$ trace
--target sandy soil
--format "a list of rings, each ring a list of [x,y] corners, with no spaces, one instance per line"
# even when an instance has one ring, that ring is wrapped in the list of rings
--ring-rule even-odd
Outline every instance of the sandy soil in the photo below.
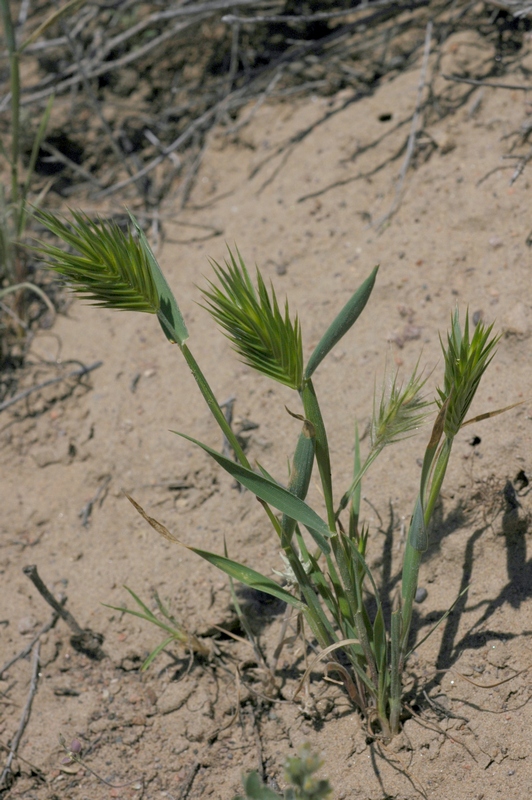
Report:
[[[220,448],[220,436],[181,358],[151,317],[94,310],[77,302],[34,342],[27,386],[56,373],[56,364],[104,362],[80,383],[52,385],[2,413],[0,666],[20,652],[52,614],[21,569],[34,563],[52,592],[68,596],[67,605],[80,624],[104,634],[105,659],[95,662],[73,649],[62,621],[41,638],[37,687],[8,798],[230,798],[240,789],[242,772],[258,768],[272,786],[283,785],[282,761],[303,741],[322,753],[336,800],[428,797],[440,800],[487,800],[528,797],[532,778],[530,645],[532,568],[528,555],[531,416],[530,336],[531,332],[529,168],[510,186],[514,162],[501,160],[530,110],[526,93],[445,82],[440,73],[485,75],[497,53],[477,32],[448,38],[442,54],[431,56],[435,111],[420,136],[397,213],[378,226],[393,207],[420,76],[420,64],[384,83],[374,95],[356,101],[351,92],[261,107],[237,134],[214,133],[188,206],[176,217],[170,200],[163,211],[167,238],[159,258],[188,323],[191,347],[221,400],[235,395],[235,426],[246,427],[250,456],[282,479],[299,430],[284,405],[297,410],[294,395],[243,367],[198,301],[209,270],[207,256],[224,259],[224,242],[235,243],[250,266],[255,262],[300,315],[307,355],[331,319],[376,263],[381,265],[376,288],[363,317],[315,376],[331,441],[337,492],[349,483],[355,414],[363,430],[371,414],[374,383],[397,367],[406,377],[420,358],[430,371],[430,392],[441,379],[440,343],[455,306],[481,316],[502,333],[498,352],[475,401],[475,414],[523,401],[507,414],[465,429],[459,436],[420,579],[428,597],[416,608],[418,639],[468,584],[452,615],[409,661],[406,699],[415,713],[391,745],[370,737],[339,687],[323,681],[320,666],[313,671],[307,692],[292,700],[305,660],[299,644],[284,649],[272,684],[248,646],[216,631],[215,625],[240,633],[225,578],[192,554],[157,537],[123,497],[124,488],[186,543],[222,553],[225,539],[230,554],[263,570],[281,567],[278,543],[253,496],[239,492],[206,455],[169,431],[180,430]],[[429,430],[385,453],[364,484],[364,515],[372,527],[369,561],[393,587],[418,484],[419,464]],[[103,606],[128,603],[124,583],[150,604],[154,588],[188,630],[216,640],[217,657],[191,660],[186,651],[170,646],[145,674],[138,667],[160,639],[157,628]],[[0,742],[7,743],[17,730],[30,688],[31,655],[7,668],[0,683]],[[278,604],[243,590],[239,597],[270,663],[285,612]],[[532,42],[526,38],[504,81],[524,85],[532,69]],[[60,735],[83,742],[87,768],[61,766]],[[104,485],[85,526],[79,514]],[[321,511],[320,495],[314,486],[309,501]],[[99,782],[88,767],[113,785]]]

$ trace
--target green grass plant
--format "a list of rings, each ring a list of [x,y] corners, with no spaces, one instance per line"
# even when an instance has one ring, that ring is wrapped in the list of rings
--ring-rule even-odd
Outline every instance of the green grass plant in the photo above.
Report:
[[[165,606],[156,592],[154,597],[159,613],[158,617],[129,587],[125,586],[125,588],[137,605],[138,610],[104,604],[108,608],[143,619],[164,631],[165,637],[146,658],[140,670],[145,671],[163,650],[172,644],[178,644],[190,651],[206,658],[210,657],[213,653],[213,648],[205,639],[201,639],[188,631],[171,613]]]
[[[25,49],[50,27],[59,18],[81,4],[82,0],[71,0],[63,8],[46,19],[31,36],[19,43],[12,13],[13,3],[8,0],[0,0],[0,14],[9,63],[10,107],[10,127],[8,141],[0,141],[0,154],[7,165],[9,177],[6,185],[0,181],[0,302],[12,295],[16,301],[13,308],[8,308],[7,315],[18,322],[20,327],[25,329],[23,295],[29,291],[36,295],[54,312],[53,306],[46,294],[32,280],[28,280],[28,249],[24,246],[31,219],[29,212],[29,197],[32,189],[39,152],[45,138],[54,100],[53,94],[41,114],[31,148],[28,163],[24,166],[22,158],[22,131],[24,127],[21,102],[21,82],[20,61]],[[34,205],[40,205],[44,199],[48,186],[38,196],[32,198]],[[0,337],[0,356],[2,350]]]
[[[289,786],[282,795],[265,786],[256,772],[250,773],[243,781],[245,797],[237,796],[233,800],[326,800],[330,795],[332,790],[328,780],[316,778],[314,773],[318,771],[322,765],[321,759],[312,753],[308,745],[302,745],[299,749],[297,755],[287,759],[284,770],[286,780]]]
[[[389,739],[399,731],[402,707],[402,678],[411,647],[412,612],[421,560],[429,544],[428,532],[455,438],[463,424],[481,379],[494,354],[498,338],[481,321],[472,329],[467,314],[462,328],[457,310],[453,315],[447,339],[443,341],[444,371],[442,384],[432,404],[423,395],[425,379],[417,367],[404,383],[393,377],[390,387],[375,399],[369,451],[364,459],[355,425],[353,479],[341,495],[334,491],[327,433],[312,378],[322,362],[357,321],[369,300],[379,271],[374,268],[324,331],[321,339],[305,364],[299,318],[291,314],[288,303],[280,304],[272,287],[268,287],[258,271],[255,286],[238,251],[231,252],[223,265],[213,262],[214,278],[204,291],[204,305],[221,327],[241,359],[262,374],[291,388],[299,398],[301,427],[287,481],[274,478],[260,465],[252,467],[189,347],[187,327],[178,306],[143,233],[133,218],[131,232],[124,233],[113,223],[92,219],[77,211],[70,225],[42,211],[39,220],[70,247],[70,251],[46,244],[41,249],[51,267],[64,276],[72,289],[98,306],[156,314],[167,339],[175,344],[185,359],[212,414],[235,452],[235,460],[182,433],[178,434],[199,447],[260,500],[278,536],[285,565],[285,585],[233,559],[186,544],[188,548],[236,580],[281,599],[302,614],[313,636],[344,682],[349,694],[373,728]],[[418,498],[414,506],[403,557],[401,591],[389,615],[385,612],[376,579],[365,560],[369,531],[360,521],[361,483],[365,474],[385,448],[402,441],[420,427],[432,407],[437,412],[423,457]],[[315,463],[326,508],[323,517],[305,501]],[[135,504],[147,521],[167,539],[178,541],[170,532]]]

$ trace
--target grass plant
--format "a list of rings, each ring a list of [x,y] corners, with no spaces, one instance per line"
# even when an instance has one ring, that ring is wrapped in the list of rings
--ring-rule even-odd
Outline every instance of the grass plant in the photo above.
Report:
[[[20,59],[25,49],[60,17],[67,13],[76,5],[80,5],[83,0],[71,0],[60,11],[53,14],[30,36],[24,41],[19,43],[10,0],[0,0],[0,14],[9,63],[10,103],[10,128],[7,142],[0,140],[0,153],[7,165],[9,177],[6,185],[0,181],[0,303],[6,317],[16,321],[20,329],[25,329],[23,296],[29,291],[38,296],[54,314],[53,305],[42,289],[29,279],[28,258],[29,251],[23,246],[31,219],[29,212],[28,201],[32,187],[38,155],[46,134],[54,99],[53,94],[49,99],[40,117],[30,151],[28,163],[24,166],[22,157],[23,121],[21,102],[21,84]],[[33,197],[33,205],[41,205],[49,187],[45,187],[37,197]],[[15,300],[11,307],[3,302],[12,295]],[[0,326],[0,358],[2,351],[2,326]]]
[[[161,629],[166,634],[164,638],[147,657],[140,668],[145,671],[163,650],[172,644],[176,643],[195,653],[207,658],[213,655],[213,646],[204,639],[201,639],[188,631],[171,613],[165,606],[156,592],[154,597],[159,613],[158,617],[129,587],[124,587],[138,606],[138,610],[104,604],[108,608],[143,619]]]
[[[264,785],[257,772],[252,772],[243,780],[245,797],[237,796],[233,800],[326,800],[330,795],[332,790],[328,780],[324,779],[317,779],[314,774],[323,765],[318,756],[312,753],[308,745],[302,745],[296,756],[288,758],[285,764],[285,778],[289,786],[281,795]]]
[[[234,579],[283,600],[302,614],[313,636],[344,682],[350,696],[373,728],[388,739],[399,731],[402,707],[402,678],[411,647],[412,612],[421,560],[428,546],[428,531],[455,439],[463,424],[481,379],[494,354],[497,341],[491,327],[479,322],[472,330],[467,313],[463,329],[457,311],[453,314],[447,339],[443,342],[444,376],[433,405],[423,395],[425,379],[418,369],[402,384],[396,376],[374,403],[369,453],[363,458],[355,425],[353,479],[340,495],[333,490],[328,438],[313,380],[315,371],[362,314],[373,289],[379,268],[373,269],[324,332],[305,365],[300,321],[266,284],[258,271],[255,286],[238,251],[231,252],[223,265],[213,262],[214,278],[204,292],[204,304],[223,329],[240,358],[258,372],[293,389],[301,401],[301,426],[286,487],[259,465],[252,467],[188,345],[189,335],[182,314],[143,233],[133,218],[131,232],[125,234],[113,223],[90,219],[78,211],[69,225],[51,214],[40,212],[40,221],[76,253],[48,244],[40,248],[50,266],[66,278],[72,289],[97,305],[156,314],[167,339],[175,344],[185,359],[212,414],[235,452],[234,460],[183,433],[178,434],[198,446],[260,500],[278,536],[285,565],[285,584],[225,556],[184,545]],[[415,433],[433,406],[437,412],[423,457],[418,498],[414,506],[403,557],[401,590],[389,615],[385,611],[376,580],[365,559],[369,530],[360,520],[361,484],[363,477],[384,449]],[[315,463],[318,471],[325,509],[323,517],[305,501]],[[137,509],[158,532],[175,543],[177,538],[136,504]]]

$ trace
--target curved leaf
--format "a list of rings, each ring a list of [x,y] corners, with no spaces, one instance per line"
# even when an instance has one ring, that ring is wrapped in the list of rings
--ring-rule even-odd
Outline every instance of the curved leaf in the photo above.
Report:
[[[149,525],[167,540],[185,547],[209,562],[233,578],[253,588],[274,596],[300,610],[305,610],[307,606],[271,579],[246,566],[222,556],[190,546],[182,542],[176,537],[161,523],[147,514],[145,510],[129,495],[125,493],[127,498],[143,518],[147,521]]]
[[[228,575],[232,578],[252,588],[266,593],[275,597],[300,610],[304,610],[308,607],[301,601],[271,579],[248,567],[223,556],[199,549],[185,544],[184,546]]]
[[[378,269],[377,265],[368,277],[350,299],[331,324],[316,347],[309,360],[305,372],[305,378],[310,378],[319,364],[354,324],[363,310],[373,289]]]
[[[215,450],[187,435],[173,430],[173,432],[199,446],[206,452],[225,470],[240,483],[255,494],[260,499],[276,508],[291,518],[304,525],[315,540],[324,553],[328,554],[330,549],[325,539],[329,538],[332,534],[324,520],[308,505],[279,484],[239,464],[224,456]]]

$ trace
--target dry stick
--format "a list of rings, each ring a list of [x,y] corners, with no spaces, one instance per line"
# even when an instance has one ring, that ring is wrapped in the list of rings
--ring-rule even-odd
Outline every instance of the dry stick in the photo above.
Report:
[[[500,171],[512,169],[512,165],[498,165],[492,169],[487,172],[482,178],[477,181],[476,187],[478,187],[494,174]]]
[[[17,759],[27,765],[32,771],[40,780],[45,781],[46,779],[44,774],[42,770],[34,764],[21,756],[20,754],[17,754]],[[11,748],[7,746],[0,740],[0,749],[5,750],[8,754],[11,752]]]
[[[71,613],[59,603],[46,586],[40,577],[36,565],[28,565],[21,570],[32,582],[43,598],[70,627],[74,634],[81,635],[83,631]]]
[[[147,28],[152,24],[178,17],[188,17],[206,13],[213,14],[219,11],[240,6],[263,5],[263,3],[252,0],[214,0],[214,2],[185,6],[179,6],[175,8],[160,12],[156,12],[150,15],[123,33],[107,41],[105,50],[106,54],[113,50],[118,46]]]
[[[247,102],[244,96],[248,87],[243,87],[228,94],[217,103],[193,121],[183,133],[170,145],[162,149],[162,153],[137,173],[137,176],[146,174],[157,166],[176,149],[197,133],[203,123],[214,117],[211,126],[215,126],[224,113],[231,107],[236,107]],[[180,208],[183,208],[187,200],[191,184],[198,170],[209,143],[205,142],[193,162],[180,190],[181,196]],[[131,183],[131,178],[118,183],[96,195],[97,199],[106,196]]]
[[[22,0],[20,7],[17,23],[17,28],[20,30],[25,23],[27,19],[30,4],[30,0]]]
[[[257,766],[257,771],[261,781],[264,781],[264,759],[262,743],[258,721],[253,706],[249,706],[252,722],[256,748]]]
[[[244,24],[252,24],[266,22],[309,22],[332,19],[351,15],[371,8],[392,6],[396,5],[396,0],[376,0],[373,2],[362,2],[355,7],[351,7],[343,10],[331,12],[317,12],[313,14],[256,16],[252,17],[242,17],[232,14],[222,17],[222,22],[233,24],[237,22]]]
[[[162,153],[146,165],[132,177],[114,184],[103,191],[95,195],[97,200],[115,193],[133,182],[137,179],[146,175],[154,169],[160,164],[172,153],[191,138],[197,129],[214,115],[216,107],[212,107],[197,118],[191,124],[176,140],[168,146],[164,148]]]
[[[79,516],[82,521],[81,523],[83,527],[87,527],[94,507],[95,505],[106,490],[111,480],[111,474],[104,477],[103,481],[94,495],[83,507],[79,513]],[[104,497],[100,502],[100,507],[103,502]]]
[[[214,119],[211,124],[213,128],[219,123],[224,114],[228,112],[230,104],[231,94],[238,69],[238,44],[240,32],[240,26],[238,22],[233,25],[230,63],[225,92],[225,96],[221,103],[218,104]],[[204,155],[208,147],[209,142],[205,139],[200,148],[199,152],[191,165],[179,191],[181,196],[179,206],[180,211],[184,208],[188,200],[192,185],[201,165]]]
[[[191,768],[185,780],[185,782],[178,796],[177,800],[184,800],[188,795],[193,783],[195,777],[197,772],[201,766],[199,761],[196,761]]]
[[[71,31],[71,35],[74,39],[98,12],[98,8],[94,8],[86,13],[81,15]],[[67,43],[66,37],[60,37],[60,38],[44,41],[28,47],[26,52],[43,50],[62,45]],[[48,85],[57,79],[57,75],[49,75],[34,86],[42,88]],[[0,111],[4,111],[10,103],[11,97],[10,91],[0,102]],[[75,68],[71,67],[67,69],[66,74],[69,74]],[[56,88],[52,88],[48,95],[53,94]]]
[[[408,140],[405,157],[400,173],[396,188],[394,200],[390,209],[376,224],[376,229],[380,231],[385,223],[390,220],[397,211],[400,206],[402,199],[405,179],[412,157],[414,150],[419,115],[422,104],[427,72],[433,23],[430,20],[426,29],[423,58],[420,75],[416,104],[412,119],[411,128]]]
[[[464,83],[477,86],[510,90],[530,91],[531,87],[530,85],[526,86],[509,84],[500,84],[491,82],[451,75],[442,74],[442,76],[445,80]]]
[[[226,93],[227,97],[229,95],[232,89],[238,68],[238,48],[240,32],[240,23],[236,21],[232,23],[232,40],[231,47],[230,64],[227,78]]]
[[[101,645],[103,641],[103,636],[88,629],[82,629],[73,616],[64,606],[59,603],[46,586],[40,577],[36,565],[28,565],[21,570],[32,582],[43,598],[59,615],[68,625],[71,629],[73,633],[70,642],[74,649],[84,653],[90,657],[101,660],[105,655],[101,649]]]
[[[245,116],[226,131],[226,135],[231,135],[235,133],[250,122],[264,103],[266,99],[270,96],[283,74],[283,67],[280,67],[275,73],[273,77],[259,97],[249,112]]]
[[[515,168],[514,172],[510,180],[510,186],[512,186],[520,176],[523,172],[525,168],[528,163],[532,158],[532,149],[527,153],[523,155],[511,154],[503,155],[503,159],[512,159],[517,160],[517,164]]]
[[[60,734],[59,739],[60,743],[71,762],[78,763],[87,771],[99,780],[99,781],[113,789],[121,789],[130,786],[134,783],[139,782],[143,783],[143,778],[139,779],[134,779],[123,784],[116,785],[105,779],[91,768],[78,753],[74,752],[67,747],[64,737]],[[87,756],[94,745],[94,741],[86,754]]]
[[[40,643],[38,640],[34,647],[32,665],[32,671],[29,692],[19,725],[18,729],[10,745],[10,750],[9,755],[3,770],[0,776],[0,789],[7,786],[8,777],[11,773],[11,765],[16,753],[29,718],[32,702],[37,689],[37,685],[39,673],[39,665]]]
[[[225,98],[210,108],[194,120],[179,136],[176,140],[163,149],[162,155],[156,157],[132,177],[119,182],[94,196],[98,199],[108,196],[118,191],[131,183],[135,180],[147,174],[158,166],[167,157],[182,145],[186,143],[202,125],[209,121],[211,117],[215,116],[219,113],[221,108],[231,97],[231,94],[229,98]],[[243,95],[243,90],[238,90],[232,95],[237,97]],[[242,103],[247,102],[242,99]]]
[[[178,33],[202,20],[200,16],[191,21],[182,23],[177,23],[174,27],[153,39],[133,52],[111,61],[95,66],[90,67],[90,63],[86,65],[86,76],[90,79],[120,68],[139,59],[165,41],[172,38]],[[53,94],[57,94],[63,90],[76,85],[82,80],[78,73],[72,75],[74,68],[68,68],[63,74],[73,76],[60,81],[54,85],[25,97],[21,101],[22,107],[46,98]],[[10,95],[6,95],[0,104],[0,111],[4,110],[9,103]]]
[[[378,10],[353,23],[348,24],[334,31],[322,39],[304,43],[289,54],[285,53],[271,66],[275,68],[291,61],[303,57],[305,53],[312,49],[322,49],[336,43],[339,38],[343,38],[359,28],[374,25],[384,16],[388,13],[398,14],[400,11],[416,9],[427,4],[425,0],[418,0],[409,4],[396,4],[391,12],[391,7]],[[282,153],[288,146],[292,146],[298,143],[313,130],[316,124],[320,124],[335,112],[329,112],[317,123],[313,123],[305,129],[298,132],[288,140],[288,144],[284,143],[275,148],[274,152],[268,156],[254,168],[248,177],[252,178],[270,161]],[[260,187],[259,193],[271,182],[284,164],[280,164],[266,183]],[[349,103],[361,96],[359,91],[356,98],[350,98]],[[311,194],[299,199],[299,201],[315,195]],[[368,89],[361,94],[370,93]],[[352,177],[345,182],[354,181]],[[342,185],[338,183],[333,185]]]
[[[162,153],[164,150],[164,145],[156,135],[148,128],[143,131],[143,133],[146,138],[152,144]],[[174,167],[178,168],[181,166],[181,162],[179,158],[175,153],[170,153],[169,157]],[[137,214],[138,217],[138,211]]]
[[[214,2],[184,7],[180,7],[151,15],[119,35],[107,39],[99,54],[99,61],[104,63],[97,68],[87,63],[87,77],[91,78],[128,64],[150,51],[159,44],[172,37],[177,33],[200,21],[202,17],[207,18],[217,12],[243,5],[243,6],[256,4],[256,0],[214,0]],[[110,53],[129,39],[146,29],[152,24],[171,19],[177,17],[194,17],[183,23],[179,22],[172,28],[164,32],[133,52],[119,58],[114,61],[104,61]],[[80,77],[76,73],[74,76],[55,84],[54,87],[33,94],[23,100],[23,105],[40,99],[78,82]],[[63,72],[63,76],[71,75],[76,70],[73,65]],[[0,105],[1,111],[8,101],[7,96]]]
[[[95,61],[87,65],[87,76],[91,78],[109,72],[134,61],[152,50],[159,44],[204,19],[208,19],[217,10],[233,7],[236,3],[224,0],[219,5],[211,4],[204,4],[205,13],[201,16],[199,12],[200,6],[194,8],[197,15],[193,16],[192,20],[177,24],[170,30],[153,39],[132,53],[127,54],[113,61],[108,61],[95,67]],[[307,51],[326,44],[331,40],[347,34],[351,28],[372,23],[391,10],[395,14],[408,10],[415,10],[428,4],[428,0],[412,0],[408,2],[385,6],[369,16],[334,31],[323,39],[307,43],[296,50],[294,58]],[[76,74],[49,87],[23,98],[20,104],[24,105],[47,97],[79,82],[79,75]],[[116,40],[109,40],[100,53],[100,60],[109,54],[111,50],[111,42]],[[5,96],[0,104],[0,111],[4,110],[9,101],[9,96]],[[63,76],[71,75],[75,68],[71,67],[63,72]],[[279,60],[283,62],[291,59],[290,55],[283,54]],[[189,7],[186,11],[190,11],[195,7]],[[42,81],[35,86],[43,86]],[[245,5],[248,0],[242,1]]]
[[[80,165],[77,164],[52,145],[44,141],[41,146],[41,149],[51,154],[54,158],[49,161],[59,162],[68,167],[99,189],[101,189],[102,185],[94,175]]]
[[[189,167],[176,196],[180,196],[178,208],[179,211],[183,210],[189,198],[193,183],[201,165],[204,156],[210,143],[205,139],[198,153]],[[217,116],[213,123],[213,128],[219,120],[219,116]]]
[[[28,54],[66,45],[68,43],[65,36],[42,40],[28,45],[24,47],[24,53]],[[86,9],[79,14],[73,28],[70,32],[72,37],[76,38],[77,36],[98,13],[99,8],[96,6],[91,9]],[[37,30],[30,35],[36,39]]]
[[[110,126],[103,114],[100,103],[93,90],[84,68],[82,60],[76,43],[72,38],[65,24],[63,22],[61,26],[67,38],[69,46],[77,65],[87,97],[92,105],[94,110],[99,118],[112,149],[119,162],[123,165],[129,175],[133,176],[133,170],[128,160],[116,141]],[[140,186],[135,185],[141,198],[144,198],[145,194]]]
[[[0,679],[2,679],[4,674],[13,664],[27,656],[41,636],[53,628],[59,619],[59,615],[55,610],[50,620],[41,627],[38,632],[25,648],[5,663],[0,669]]]
[[[98,361],[91,365],[79,368],[63,376],[50,379],[22,391],[16,395],[0,404],[0,412],[6,409],[12,405],[27,397],[34,392],[72,377],[80,377],[102,366],[103,361]]]

